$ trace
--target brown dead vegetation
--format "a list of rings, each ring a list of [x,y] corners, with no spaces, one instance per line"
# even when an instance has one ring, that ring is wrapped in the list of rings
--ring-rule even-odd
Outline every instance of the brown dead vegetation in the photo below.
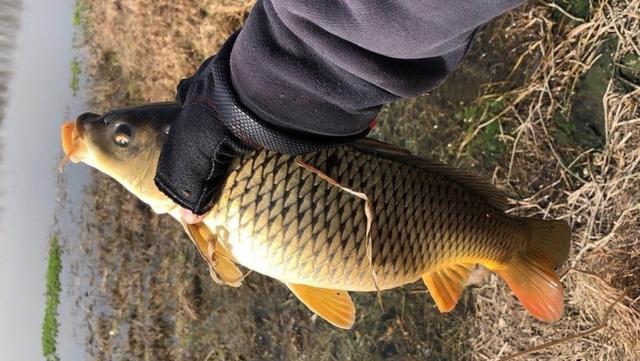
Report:
[[[91,299],[84,304],[93,334],[87,345],[95,359],[240,360],[269,359],[298,360],[422,360],[498,360],[538,346],[533,352],[519,355],[520,359],[568,360],[583,359],[620,360],[640,359],[640,202],[640,86],[638,79],[620,74],[629,67],[629,59],[640,58],[640,0],[580,1],[588,10],[581,15],[563,2],[537,2],[502,16],[481,32],[459,70],[440,88],[427,96],[390,105],[382,111],[376,135],[425,156],[442,159],[488,176],[514,199],[512,213],[568,220],[574,230],[572,253],[564,281],[566,292],[565,317],[550,326],[529,318],[502,281],[487,273],[469,288],[452,314],[440,315],[421,284],[382,293],[383,311],[372,294],[354,294],[358,315],[353,331],[340,331],[313,317],[280,283],[253,273],[239,289],[222,287],[212,283],[202,262],[178,225],[167,217],[157,216],[114,182],[96,174],[85,213],[85,252],[94,275]],[[140,102],[173,99],[176,81],[192,73],[242,21],[251,7],[251,1],[125,0],[110,2],[83,0],[83,19],[89,55],[87,69],[93,78],[91,98],[98,110]],[[602,109],[602,119],[593,119],[597,129],[584,133],[574,115],[582,106]],[[606,81],[594,81],[601,92],[593,105],[580,98],[580,91],[600,67]]]

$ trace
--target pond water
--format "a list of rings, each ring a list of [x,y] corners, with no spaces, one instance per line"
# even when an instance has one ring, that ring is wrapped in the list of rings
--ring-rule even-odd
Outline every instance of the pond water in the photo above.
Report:
[[[13,59],[13,76],[9,83],[9,101],[0,131],[1,156],[0,167],[0,361],[44,359],[41,348],[41,334],[45,300],[45,277],[50,236],[58,232],[64,251],[63,260],[61,304],[59,310],[60,333],[58,337],[58,352],[62,360],[81,360],[86,358],[84,343],[87,332],[82,308],[77,306],[78,294],[82,292],[82,270],[70,266],[79,252],[75,252],[81,226],[77,220],[83,197],[83,190],[90,178],[89,167],[67,167],[66,174],[60,175],[57,166],[62,155],[59,139],[60,124],[63,120],[72,118],[86,109],[81,95],[74,95],[70,85],[72,60],[81,55],[73,46],[74,38],[73,14],[74,0],[47,1],[25,0],[19,17],[20,23]]]

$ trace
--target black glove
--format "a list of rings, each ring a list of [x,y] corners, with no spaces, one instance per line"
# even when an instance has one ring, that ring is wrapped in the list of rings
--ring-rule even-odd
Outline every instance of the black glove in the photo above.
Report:
[[[192,77],[181,81],[177,90],[177,100],[183,105],[171,128],[167,140],[161,152],[154,180],[158,188],[180,206],[200,215],[206,213],[217,199],[224,185],[231,161],[239,155],[257,149],[268,149],[287,154],[300,154],[352,141],[367,134],[347,137],[328,137],[302,133],[276,127],[261,120],[239,102],[231,84],[229,59],[237,33],[230,37],[215,56],[206,60]]]
[[[234,137],[221,120],[218,107],[214,98],[215,81],[214,76],[214,63],[229,63],[222,59],[222,55],[230,51],[234,39],[230,39],[218,55],[207,59],[192,77],[181,81],[177,88],[177,100],[183,105],[177,117],[172,123],[168,138],[160,154],[155,179],[157,187],[179,205],[197,214],[203,214],[209,209],[221,190],[222,182],[227,175],[230,162],[236,157],[253,149]]]

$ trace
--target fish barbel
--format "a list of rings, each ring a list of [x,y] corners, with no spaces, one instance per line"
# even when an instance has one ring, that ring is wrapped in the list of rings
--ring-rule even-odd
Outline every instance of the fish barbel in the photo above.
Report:
[[[81,116],[76,122],[64,123],[62,136],[66,157],[75,162],[84,162],[110,175],[159,213],[168,213],[181,222],[209,265],[213,277],[222,283],[239,286],[243,275],[235,263],[284,282],[299,299],[320,316],[338,327],[351,328],[355,319],[355,309],[348,292],[386,290],[423,279],[440,312],[448,312],[455,306],[474,267],[481,264],[504,279],[527,310],[536,318],[550,322],[561,318],[563,307],[562,285],[555,271],[567,258],[571,231],[565,222],[512,216],[504,212],[507,207],[507,199],[489,183],[455,168],[415,156],[402,149],[371,139],[299,156],[281,154],[266,150],[258,150],[235,159],[218,201],[200,224],[188,225],[181,221],[178,207],[155,187],[153,178],[166,131],[177,112],[176,104],[154,104],[112,111],[102,116]],[[128,145],[122,146],[123,135]]]

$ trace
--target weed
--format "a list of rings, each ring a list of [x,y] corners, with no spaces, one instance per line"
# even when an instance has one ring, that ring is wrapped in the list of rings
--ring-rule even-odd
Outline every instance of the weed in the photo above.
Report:
[[[500,122],[500,116],[505,108],[504,101],[500,98],[489,97],[491,98],[480,99],[477,103],[468,106],[462,110],[462,112],[456,113],[455,118],[463,122],[462,126],[466,132],[465,141],[469,143],[469,156],[480,158],[487,162],[493,163],[506,155],[507,148],[501,137],[502,132]]]
[[[48,263],[46,277],[45,308],[45,312],[42,327],[42,338],[41,338],[43,354],[46,359],[50,361],[58,361],[57,349],[56,345],[59,327],[57,318],[58,314],[58,306],[60,302],[60,294],[61,290],[60,275],[62,268],[61,253],[61,249],[56,236],[52,236],[48,256]]]
[[[74,27],[80,27],[82,24],[83,3],[83,1],[81,0],[76,0],[76,1],[74,5],[72,21]]]
[[[80,83],[81,67],[80,62],[75,58],[71,61],[70,65],[71,75],[70,83],[70,87],[72,91],[74,96],[76,95],[79,90]]]

